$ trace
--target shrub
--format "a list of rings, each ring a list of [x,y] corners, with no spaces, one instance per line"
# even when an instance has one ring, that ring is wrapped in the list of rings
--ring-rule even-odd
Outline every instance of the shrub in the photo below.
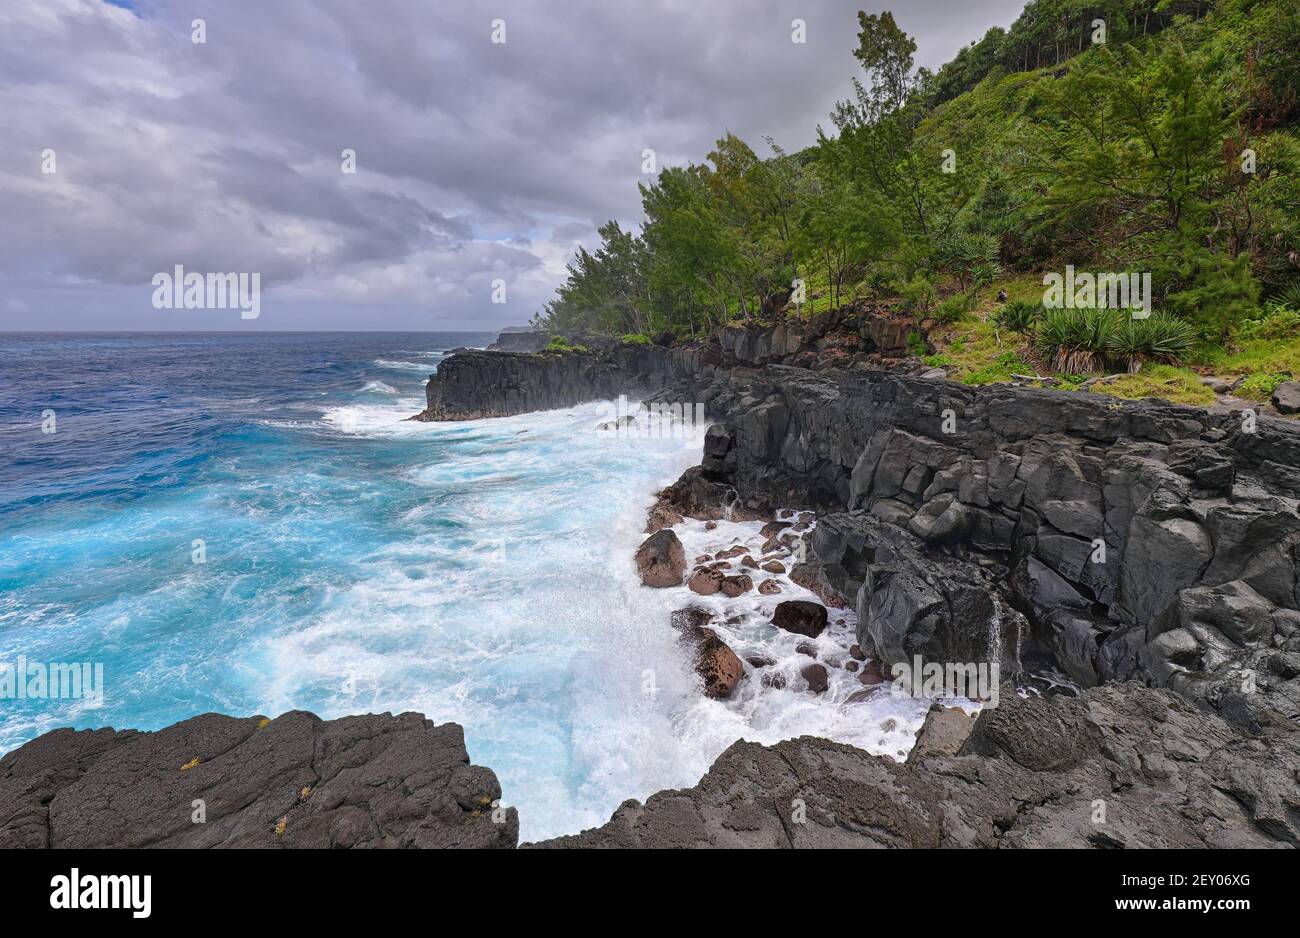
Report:
[[[934,306],[937,300],[937,292],[933,284],[925,276],[917,275],[899,287],[899,293],[904,309],[920,318],[925,318]]]
[[[882,295],[896,293],[898,289],[897,281],[892,271],[885,266],[873,265],[867,272],[863,282],[871,294],[873,298],[878,298]]]
[[[652,340],[644,334],[633,333],[626,334],[621,337],[622,342],[626,344],[639,345],[643,345],[647,346],[652,344]]]
[[[907,340],[907,345],[910,353],[919,357],[923,357],[929,353],[926,342],[920,333],[914,331],[908,333]]]
[[[960,288],[964,291],[971,287],[977,288],[988,285],[1000,274],[1001,268],[998,260],[1000,247],[999,239],[995,236],[986,234],[962,233],[949,236],[942,241],[937,252],[939,265],[957,277]]]
[[[1243,398],[1258,401],[1268,400],[1279,385],[1290,379],[1288,374],[1278,374],[1260,373],[1249,376],[1239,385],[1234,393]]]
[[[965,315],[970,304],[968,297],[962,294],[955,294],[939,302],[934,308],[930,317],[935,323],[946,324],[957,322]]]
[[[1288,339],[1300,337],[1300,312],[1287,306],[1270,304],[1265,315],[1258,319],[1243,319],[1236,330],[1237,337],[1242,340],[1265,339]]]
[[[1155,314],[1145,319],[1125,318],[1116,324],[1108,338],[1108,349],[1111,355],[1126,367],[1129,373],[1137,373],[1144,361],[1154,361],[1173,365],[1194,346],[1196,339],[1195,330],[1186,322],[1165,314]]]
[[[565,352],[585,352],[589,351],[587,346],[579,344],[571,344],[563,336],[557,335],[551,338],[546,347],[546,351]]]
[[[1125,315],[1115,309],[1069,308],[1058,308],[1046,311],[1035,338],[1038,348],[1049,361],[1051,370],[1065,374],[1079,374],[1100,370],[1103,366],[1114,335]]]
[[[1201,250],[1195,252],[1180,271],[1186,284],[1183,289],[1170,295],[1167,300],[1170,309],[1192,324],[1199,337],[1206,342],[1219,343],[1234,326],[1255,310],[1258,304],[1259,288],[1250,271],[1250,253],[1244,253],[1235,259]]]
[[[1022,301],[1012,301],[993,314],[992,322],[995,327],[1022,334],[1032,334],[1044,315],[1045,309],[1041,304]]]

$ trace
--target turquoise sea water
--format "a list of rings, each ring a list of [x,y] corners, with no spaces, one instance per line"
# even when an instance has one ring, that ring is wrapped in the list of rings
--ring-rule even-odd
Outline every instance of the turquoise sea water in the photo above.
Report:
[[[724,748],[740,736],[765,741],[812,732],[894,752],[897,738],[877,731],[862,707],[844,707],[797,690],[767,691],[751,681],[728,703],[702,699],[667,616],[693,594],[639,588],[631,559],[655,490],[700,460],[701,438],[611,439],[594,431],[608,413],[601,405],[473,423],[421,424],[404,420],[423,406],[423,382],[451,347],[487,345],[492,336],[456,334],[105,335],[0,335],[0,661],[102,663],[105,683],[102,707],[80,700],[0,700],[0,752],[58,726],[156,729],[206,710],[241,715],[307,709],[329,718],[351,713],[413,710],[464,725],[471,758],[497,771],[508,804],[518,806],[525,839],[601,824],[622,800],[693,783]],[[726,636],[737,645],[772,641],[769,609],[780,597],[755,597],[751,617]],[[692,553],[709,549],[704,538],[757,536],[757,524],[683,534]],[[788,647],[759,649],[801,666],[792,635]],[[826,697],[842,701],[855,686],[846,676]],[[896,714],[899,734],[911,733],[905,714]]]

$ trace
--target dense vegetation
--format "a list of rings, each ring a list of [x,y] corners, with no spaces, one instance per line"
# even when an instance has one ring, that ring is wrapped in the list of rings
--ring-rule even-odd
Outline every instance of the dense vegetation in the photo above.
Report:
[[[1032,0],[1009,30],[993,29],[934,74],[914,67],[915,44],[888,14],[858,14],[860,75],[809,149],[790,154],[768,139],[763,155],[728,133],[701,164],[668,168],[641,189],[644,217],[639,234],[605,224],[598,249],[579,251],[564,282],[537,321],[552,330],[617,335],[696,334],[724,323],[810,313],[862,298],[888,301],[943,334],[981,343],[991,333],[1000,352],[982,361],[992,380],[1023,365],[1071,373],[1193,358],[1224,361],[1245,342],[1286,343],[1300,315],[1300,0]],[[1026,274],[1066,268],[1150,272],[1155,315],[1149,320],[1034,308],[1042,296],[1041,280]],[[1019,307],[995,307],[991,295],[1008,287]],[[1006,336],[1023,336],[1019,352],[1002,348]]]

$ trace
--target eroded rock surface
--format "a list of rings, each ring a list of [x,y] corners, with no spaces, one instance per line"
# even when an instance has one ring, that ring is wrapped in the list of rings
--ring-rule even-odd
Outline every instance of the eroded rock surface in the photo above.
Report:
[[[470,763],[460,725],[436,725],[415,713],[354,716],[325,722],[309,712],[293,711],[272,720],[203,714],[156,732],[60,729],[46,734],[0,758],[0,848],[213,847],[419,847],[512,848],[518,841],[518,817],[513,807],[492,815],[502,792],[493,771]],[[203,803],[204,823],[195,822],[196,801]]]
[[[1125,683],[1091,689],[1079,697],[1023,698],[1004,693],[1001,706],[983,711],[955,756],[931,751],[902,764],[824,739],[803,737],[768,747],[740,740],[719,757],[698,785],[623,803],[604,826],[533,847],[801,847],[1295,847],[1300,845],[1300,729],[1280,722],[1251,737],[1171,692]]]

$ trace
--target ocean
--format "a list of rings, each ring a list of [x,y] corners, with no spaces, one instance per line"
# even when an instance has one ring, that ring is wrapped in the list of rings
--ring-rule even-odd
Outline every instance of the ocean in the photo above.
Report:
[[[732,701],[704,700],[668,616],[691,598],[685,589],[649,590],[638,585],[632,558],[655,492],[701,458],[701,436],[619,439],[595,432],[608,408],[598,404],[498,420],[424,425],[404,419],[422,409],[424,381],[453,347],[485,347],[494,336],[459,333],[0,335],[0,661],[102,664],[104,699],[0,699],[0,753],[58,726],[156,729],[207,710],[239,715],[306,709],[328,718],[359,712],[412,711],[464,725],[470,758],[498,773],[506,802],[520,809],[522,838],[536,839],[600,824],[623,799],[695,783],[717,755],[738,737],[769,743],[810,732],[893,754],[904,751],[925,707],[913,701],[845,704],[856,685],[845,672],[823,696],[747,683]],[[739,653],[754,648],[796,667],[804,658],[772,638],[764,619],[776,599],[754,597],[725,634]],[[698,525],[682,532],[690,552],[757,535],[758,524],[723,524],[707,534]],[[852,622],[839,619],[838,641],[851,641]]]

